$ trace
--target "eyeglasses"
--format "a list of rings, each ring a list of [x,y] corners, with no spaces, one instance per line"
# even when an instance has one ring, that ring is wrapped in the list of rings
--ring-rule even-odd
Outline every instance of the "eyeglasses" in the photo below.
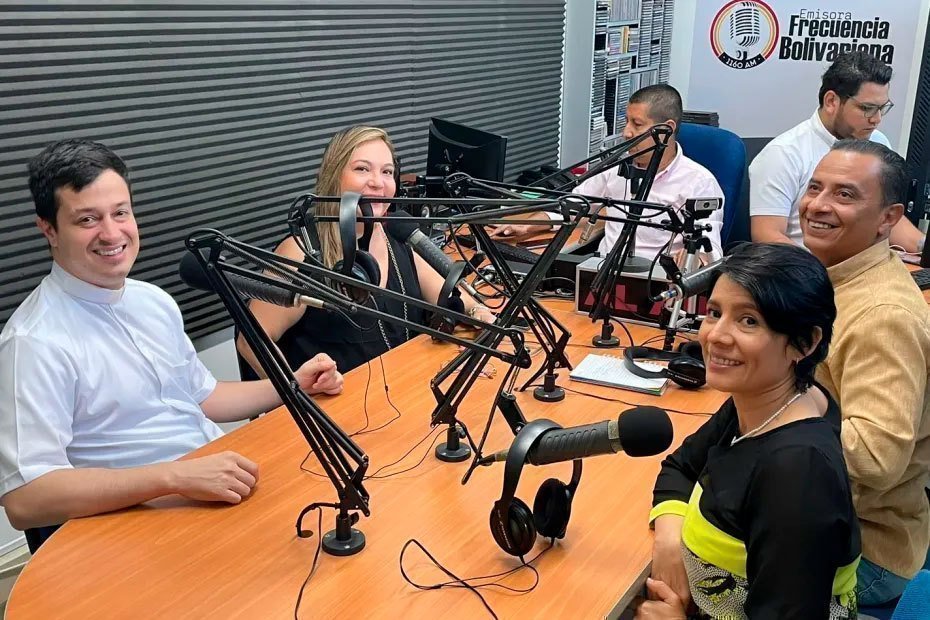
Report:
[[[877,112],[883,117],[887,115],[890,110],[894,107],[894,103],[890,100],[881,105],[869,104],[861,102],[852,95],[848,98],[852,100],[856,103],[856,106],[863,114],[866,119],[872,119]]]

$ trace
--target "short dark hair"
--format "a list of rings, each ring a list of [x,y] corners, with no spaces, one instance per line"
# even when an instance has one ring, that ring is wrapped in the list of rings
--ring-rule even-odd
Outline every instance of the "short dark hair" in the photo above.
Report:
[[[639,103],[646,103],[649,107],[649,117],[657,123],[672,119],[675,123],[675,134],[677,135],[683,112],[683,107],[681,95],[674,87],[666,84],[657,84],[644,87],[634,92],[629,101],[630,104]]]
[[[887,85],[892,77],[892,67],[875,57],[864,51],[858,50],[838,55],[822,77],[822,83],[819,92],[819,106],[823,105],[825,94],[829,91],[833,91],[844,100],[856,95],[863,83],[875,83],[882,86]]]
[[[870,140],[858,139],[843,139],[834,143],[830,150],[849,152],[872,156],[878,159],[882,166],[880,182],[882,190],[883,208],[898,203],[904,204],[906,200],[909,181],[909,176],[905,159],[897,153],[884,145]]]
[[[92,183],[106,170],[112,170],[121,176],[130,188],[129,169],[122,159],[103,144],[83,139],[65,139],[52,144],[30,160],[28,165],[29,185],[35,206],[36,215],[56,227],[58,207],[56,191],[63,187],[71,187],[77,192]]]
[[[754,301],[769,328],[775,332],[787,336],[789,343],[799,351],[806,351],[813,342],[816,328],[820,328],[822,336],[819,344],[795,365],[795,387],[802,392],[813,384],[815,367],[826,358],[832,336],[836,311],[834,292],[825,267],[810,253],[796,245],[776,243],[743,243],[735,247],[720,268],[719,275],[726,275],[735,283],[747,291]]]

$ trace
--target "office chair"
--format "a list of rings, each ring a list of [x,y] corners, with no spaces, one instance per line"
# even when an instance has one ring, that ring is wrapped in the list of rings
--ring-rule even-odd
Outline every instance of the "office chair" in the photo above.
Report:
[[[677,139],[687,156],[708,169],[714,176],[723,190],[725,200],[723,225],[721,233],[721,244],[725,247],[731,241],[740,240],[733,234],[738,230],[748,231],[748,210],[741,207],[741,196],[747,168],[746,148],[741,138],[728,130],[710,126],[687,123],[681,123]],[[744,218],[746,222],[741,222],[739,218]]]
[[[930,618],[930,570],[925,569],[920,571],[908,585],[897,605],[892,616],[892,620],[918,620]]]
[[[885,604],[877,606],[860,606],[860,618],[872,620],[925,620],[930,617],[930,570],[924,568],[911,580],[900,598]]]

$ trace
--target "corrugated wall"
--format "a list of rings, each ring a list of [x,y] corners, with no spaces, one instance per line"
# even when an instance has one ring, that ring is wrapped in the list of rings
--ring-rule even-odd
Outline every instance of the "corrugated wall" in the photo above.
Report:
[[[508,136],[507,178],[525,168],[557,161],[564,0],[434,1],[401,0],[381,2],[94,2],[2,3],[0,15],[0,327],[49,268],[49,259],[44,240],[37,231],[25,171],[26,161],[48,143],[66,137],[86,137],[104,142],[127,160],[133,172],[134,204],[143,246],[131,276],[161,285],[180,302],[191,337],[201,336],[231,324],[216,296],[189,290],[175,276],[185,234],[205,225],[261,246],[273,247],[285,234],[284,215],[292,197],[311,188],[323,148],[334,131],[357,122],[387,127],[398,147],[405,172],[424,170],[428,117],[439,116]]]

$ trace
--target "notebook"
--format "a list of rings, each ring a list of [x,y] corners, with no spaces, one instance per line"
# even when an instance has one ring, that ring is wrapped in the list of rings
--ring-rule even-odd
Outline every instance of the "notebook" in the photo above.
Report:
[[[613,356],[598,354],[588,354],[569,374],[570,379],[587,383],[630,390],[660,396],[665,390],[668,378],[642,378],[631,373],[625,366],[622,358]],[[645,362],[636,362],[647,370],[661,370],[661,365]]]

